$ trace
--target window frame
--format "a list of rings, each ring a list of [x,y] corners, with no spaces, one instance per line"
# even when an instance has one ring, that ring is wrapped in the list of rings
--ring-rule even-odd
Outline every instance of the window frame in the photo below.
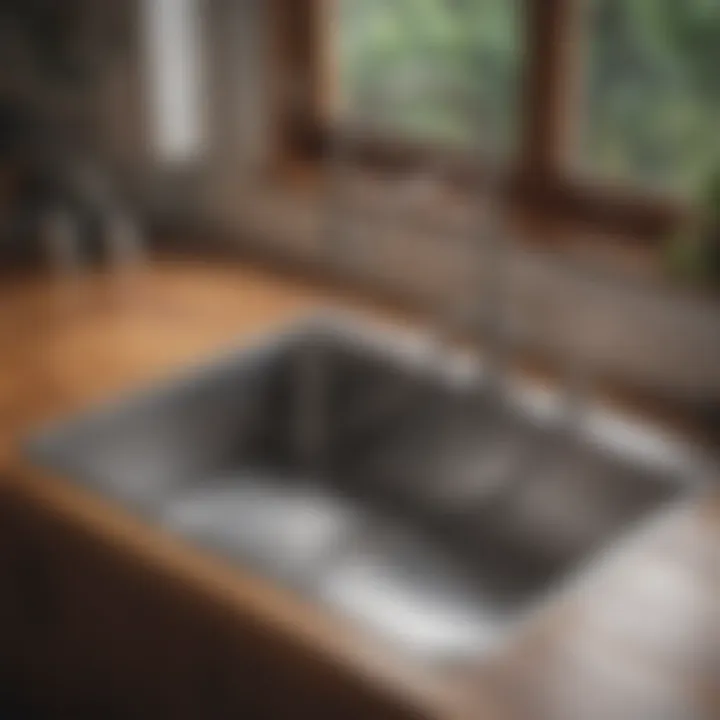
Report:
[[[519,104],[523,117],[519,127],[518,152],[505,169],[510,197],[531,213],[582,223],[604,232],[620,233],[630,241],[655,243],[691,211],[681,199],[637,186],[618,187],[573,171],[572,153],[576,150],[581,123],[586,0],[519,0],[523,6],[523,29],[524,54]],[[275,103],[278,157],[279,162],[311,162],[320,160],[330,145],[332,135],[334,86],[333,5],[338,0],[272,0]],[[360,154],[369,164],[398,163],[398,156],[411,163],[429,152],[462,178],[492,171],[476,159],[477,166],[468,168],[468,162],[452,152],[428,148],[419,142],[369,136],[360,147]]]

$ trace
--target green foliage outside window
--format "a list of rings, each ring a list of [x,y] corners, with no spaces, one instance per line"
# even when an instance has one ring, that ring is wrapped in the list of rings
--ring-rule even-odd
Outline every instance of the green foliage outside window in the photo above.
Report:
[[[696,194],[720,162],[720,0],[578,0],[587,2],[585,100],[580,113],[582,142],[576,153],[576,165],[590,174],[617,181]],[[524,59],[521,0],[341,0],[341,67],[347,110],[354,116],[407,135],[432,140],[511,151],[521,123],[518,87]]]
[[[515,99],[520,55],[517,34],[517,9],[514,0],[341,0],[341,66],[347,113],[387,130],[399,131],[406,135],[453,144],[508,147],[512,142],[516,125]]]
[[[590,0],[586,121],[581,163],[593,173],[611,179],[676,191],[695,197],[702,193],[706,179],[720,164],[720,0]]]

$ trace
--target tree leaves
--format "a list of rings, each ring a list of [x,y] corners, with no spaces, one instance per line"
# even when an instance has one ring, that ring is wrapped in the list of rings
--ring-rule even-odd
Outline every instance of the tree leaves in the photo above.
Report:
[[[341,41],[344,84],[352,105],[369,108],[397,131],[443,141],[474,145],[479,133],[478,115],[493,119],[485,126],[490,142],[509,144],[515,113],[514,102],[520,55],[517,39],[516,6],[511,0],[343,0],[343,32]],[[373,108],[373,97],[379,107]]]

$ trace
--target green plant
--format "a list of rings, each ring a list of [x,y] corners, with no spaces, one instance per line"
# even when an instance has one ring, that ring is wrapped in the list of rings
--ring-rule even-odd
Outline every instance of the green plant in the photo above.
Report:
[[[720,163],[718,167],[709,175],[703,195],[703,201],[705,213],[716,225],[720,226]]]
[[[691,219],[672,235],[668,243],[667,256],[669,267],[673,275],[693,284],[700,285],[720,286],[720,163],[707,177],[700,192],[696,210]]]

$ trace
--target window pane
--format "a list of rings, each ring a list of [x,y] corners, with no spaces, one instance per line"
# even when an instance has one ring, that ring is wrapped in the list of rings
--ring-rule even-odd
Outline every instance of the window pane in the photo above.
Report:
[[[413,137],[463,145],[478,144],[487,148],[512,146],[516,125],[516,90],[520,56],[518,44],[518,7],[514,0],[339,0],[341,6],[340,43],[341,86],[345,111],[352,117],[359,118],[381,128]]]
[[[638,183],[691,193],[708,171],[710,165],[720,160],[720,3],[716,0],[590,0],[590,39],[588,109],[583,157],[585,166],[608,179]]]

